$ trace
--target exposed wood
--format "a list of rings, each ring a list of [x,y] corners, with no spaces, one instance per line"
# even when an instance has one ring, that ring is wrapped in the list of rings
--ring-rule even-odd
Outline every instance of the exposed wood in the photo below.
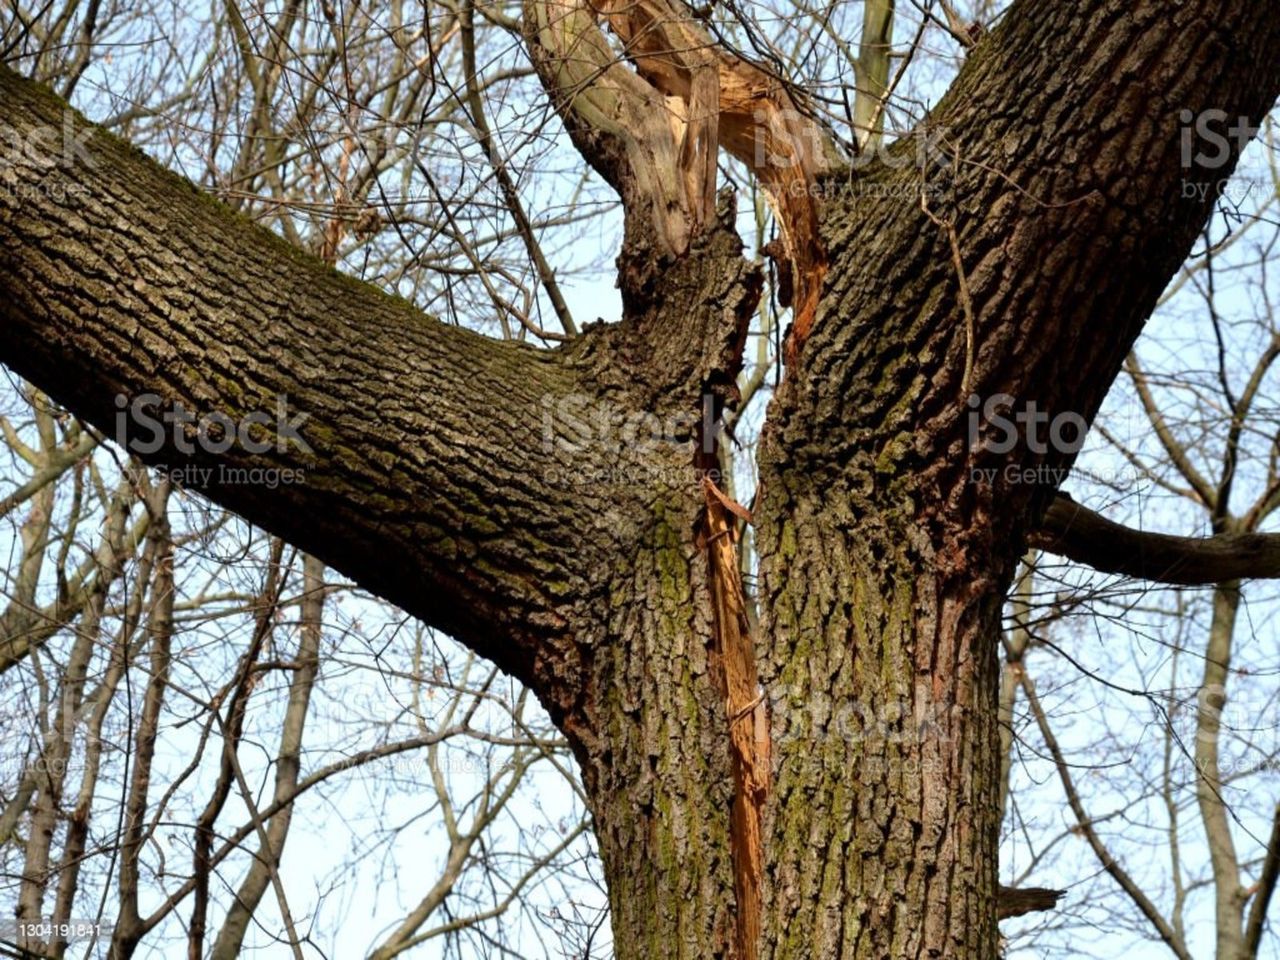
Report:
[[[815,317],[827,262],[818,230],[821,188],[817,178],[842,166],[840,155],[829,133],[816,121],[796,90],[771,71],[721,47],[700,20],[694,18],[679,0],[616,0],[602,8],[640,74],[667,96],[676,96],[687,102],[690,116],[701,119],[710,109],[710,81],[701,80],[714,65],[718,95],[718,133],[706,136],[710,144],[719,143],[757,175],[776,214],[792,265],[794,289],[792,338],[788,347],[793,356],[805,339]]]
[[[736,957],[740,960],[756,960],[760,935],[764,850],[761,819],[769,787],[769,733],[765,695],[759,683],[749,619],[739,571],[734,518],[746,512],[727,498],[709,478],[704,477],[706,540],[710,586],[715,618],[715,657],[721,668],[734,775],[731,823],[736,899]]]
[[[652,220],[659,253],[679,255],[711,221],[718,149],[721,145],[759,177],[777,217],[791,263],[795,295],[790,355],[798,351],[814,321],[827,262],[819,232],[821,186],[817,178],[842,166],[835,142],[785,80],[722,47],[679,0],[645,0],[603,3],[594,8],[581,0],[525,0],[526,35],[535,64],[584,156],[619,190],[630,219],[644,213]],[[636,72],[623,66],[594,19],[598,8],[619,39]],[[632,223],[632,239],[647,235],[642,227]],[[643,242],[632,254],[644,256]]]
[[[523,28],[531,58],[581,154],[621,195],[628,220],[628,242],[638,255],[680,256],[713,215],[714,181],[706,183],[705,171],[716,155],[714,137],[706,138],[706,116],[691,116],[687,99],[662,94],[620,61],[598,24],[594,10],[586,0],[525,0]]]

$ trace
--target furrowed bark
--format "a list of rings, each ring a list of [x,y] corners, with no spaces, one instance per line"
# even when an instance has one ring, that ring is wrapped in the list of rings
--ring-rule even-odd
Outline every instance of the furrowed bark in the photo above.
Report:
[[[731,401],[747,323],[760,294],[760,271],[742,259],[731,207],[724,207],[681,257],[665,259],[658,283],[636,288],[621,324],[595,327],[561,351],[547,352],[490,340],[434,322],[401,303],[335,274],[215,204],[119,142],[94,131],[85,143],[88,160],[69,170],[16,158],[18,183],[44,183],[28,203],[0,199],[0,284],[14,296],[1,307],[0,356],[90,422],[113,433],[117,394],[161,394],[165,409],[215,410],[236,420],[287,393],[291,410],[310,415],[299,430],[311,450],[291,444],[256,455],[235,444],[224,453],[182,452],[171,438],[150,461],[212,470],[211,478],[189,473],[187,484],[308,550],[363,585],[464,641],[530,683],[571,739],[589,786],[617,917],[643,922],[650,957],[682,941],[685,956],[703,956],[708,943],[733,941],[733,873],[728,818],[733,788],[725,699],[707,660],[713,641],[705,555],[694,540],[703,498],[693,457],[702,419]],[[4,72],[0,117],[22,136],[61,122],[65,108],[38,88]],[[274,486],[218,482],[221,469],[297,468],[304,482]],[[631,813],[642,804],[664,812],[660,827]],[[72,182],[84,187],[73,206],[56,200]]]
[[[766,779],[767,732],[743,709],[754,696],[749,631],[741,624],[742,599],[736,561],[726,553],[724,503],[705,484],[717,482],[714,425],[704,418],[697,426],[694,443],[650,473],[668,479],[661,500],[653,502],[649,541],[615,572],[607,642],[594,650],[582,709],[581,733],[575,743],[595,821],[610,894],[619,957],[753,958],[760,868],[759,811]],[[683,403],[731,404],[745,335],[761,289],[760,271],[741,260],[741,244],[729,229],[734,211],[725,208],[718,226],[669,269],[647,298],[629,297],[631,321],[609,332],[607,357],[637,357],[629,338],[642,337],[659,369],[686,370],[682,380],[703,385]],[[623,363],[599,374],[600,381],[650,397],[645,370]],[[674,346],[674,326],[720,330],[697,351]]]
[[[808,336],[773,403],[761,448],[758,524],[761,626],[749,634],[768,707],[770,774],[760,816],[759,893],[744,878],[742,801],[757,778],[740,714],[748,669],[729,675],[736,610],[728,559],[709,549],[707,499],[695,473],[697,428],[682,419],[667,443],[649,445],[581,429],[584,408],[682,418],[728,402],[760,280],[707,193],[706,144],[734,147],[725,91],[739,74],[716,59],[720,114],[713,139],[701,112],[711,82],[704,58],[670,71],[641,45],[631,52],[639,74],[613,59],[588,9],[572,6],[560,21],[526,7],[532,55],[582,153],[619,189],[629,214],[621,277],[625,319],[552,354],[490,341],[439,324],[322,268],[204,200],[109,138],[91,137],[84,199],[0,200],[0,356],[90,421],[111,428],[116,390],[244,415],[284,393],[306,414],[309,452],[164,455],[196,466],[303,466],[307,482],[271,490],[211,481],[208,493],[499,662],[533,685],[571,740],[582,767],[609,884],[618,957],[982,958],[996,955],[999,768],[996,637],[1002,600],[1025,537],[1053,497],[1052,484],[1009,479],[1002,469],[1067,468],[1071,455],[968,443],[961,386],[1091,418],[1157,296],[1202,227],[1212,197],[1182,200],[1182,177],[1222,178],[1230,169],[1182,169],[1178,115],[1211,108],[1259,119],[1280,90],[1276,3],[1021,0],[973,49],[959,80],[923,130],[945,162],[867,168],[853,177],[803,173],[817,238],[808,253],[831,265],[796,277],[818,290]],[[62,120],[61,104],[0,73],[0,117],[25,136]],[[74,174],[20,155],[11,164],[27,180],[69,185]],[[650,124],[646,109],[666,105],[679,123]]]
[[[220,454],[199,445],[192,423],[143,459],[183,470],[183,484],[285,537],[371,590],[454,635],[534,685],[560,716],[577,700],[582,681],[576,644],[598,633],[606,573],[631,552],[654,491],[612,478],[646,471],[649,452],[597,427],[597,416],[697,419],[702,381],[739,336],[732,306],[694,304],[680,321],[652,321],[660,355],[687,358],[673,372],[647,363],[647,321],[599,330],[558,353],[493,340],[427,318],[403,302],[337,274],[214,202],[108,134],[93,128],[46,91],[0,68],[0,115],[16,142],[41,146],[5,154],[0,212],[0,357],[113,438],[123,420],[137,440],[153,439],[116,400],[156,395],[155,418],[180,406],[197,417],[214,414],[238,424],[264,412],[271,423],[249,430],[262,454],[237,441]],[[77,145],[61,157],[42,149],[66,128]],[[676,424],[672,447],[687,465],[689,427]],[[286,422],[300,418],[301,445],[275,426],[281,409]],[[645,400],[621,370],[643,370]],[[220,447],[225,433],[215,424],[209,436]]]
[[[1052,499],[1054,484],[1034,477],[1064,475],[1072,456],[1023,443],[997,454],[985,426],[970,445],[964,384],[968,338],[975,343],[969,387],[981,400],[1000,392],[1054,415],[1069,410],[1091,419],[1161,290],[1190,250],[1214,199],[1183,199],[1182,180],[1219,180],[1232,167],[1184,169],[1180,159],[1182,112],[1215,108],[1259,122],[1280,90],[1275,9],[1243,2],[1059,4],[1022,0],[973,49],[958,80],[921,132],[935,148],[932,164],[887,164],[829,184],[821,215],[830,270],[809,340],[771,407],[761,452],[761,491],[755,507],[761,560],[761,676],[773,706],[774,788],[766,808],[763,958],[994,956],[999,767],[995,647],[1000,606],[1028,531]],[[958,277],[949,232],[953,229],[966,275]]]

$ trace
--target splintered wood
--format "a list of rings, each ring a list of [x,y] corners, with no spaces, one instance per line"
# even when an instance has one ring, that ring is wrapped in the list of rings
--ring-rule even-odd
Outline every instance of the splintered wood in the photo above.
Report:
[[[795,283],[793,335],[797,344],[806,338],[816,312],[826,262],[818,231],[818,175],[834,168],[838,156],[828,133],[805,112],[783,79],[760,66],[721,48],[701,21],[693,18],[678,0],[604,0],[598,5],[640,75],[658,90],[687,104],[688,124],[682,135],[697,144],[696,149],[681,152],[681,181],[706,188],[706,177],[711,179],[711,191],[703,194],[704,202],[713,202],[716,143],[745,164],[759,179],[776,214],[792,264]]]
[[[706,546],[708,554],[709,580],[715,619],[715,655],[720,663],[729,728],[734,784],[730,827],[737,906],[737,960],[756,960],[760,925],[763,867],[762,812],[770,784],[770,746],[766,701],[759,688],[750,626],[738,568],[734,515],[750,518],[744,509],[725,496],[708,478],[703,480],[706,503]]]
[[[716,164],[720,146],[740,160],[759,178],[778,220],[792,268],[795,289],[791,352],[803,342],[813,324],[827,263],[818,231],[819,176],[836,168],[840,159],[832,137],[805,109],[804,104],[783,78],[719,45],[705,25],[677,0],[525,0],[525,28],[534,60],[545,83],[558,93],[557,104],[581,151],[621,193],[629,217],[647,212],[667,253],[683,254],[693,238],[714,219]],[[622,65],[598,26],[601,17],[619,39],[634,71]]]

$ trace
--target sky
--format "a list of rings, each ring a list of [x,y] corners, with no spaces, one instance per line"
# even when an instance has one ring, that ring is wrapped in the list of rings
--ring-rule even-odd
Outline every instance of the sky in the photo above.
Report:
[[[1167,892],[1162,802],[1157,793],[1135,803],[1131,787],[1157,782],[1159,755],[1149,749],[1170,725],[1185,736],[1187,715],[1169,708],[1194,696],[1196,664],[1179,651],[1196,643],[1204,612],[1204,592],[1117,588],[1111,583],[1099,617],[1068,618],[1047,634],[1078,662],[1078,668],[1040,651],[1032,657],[1043,696],[1053,707],[1056,731],[1069,755],[1105,761],[1101,771],[1077,771],[1091,812],[1125,848],[1125,865],[1161,896]],[[283,871],[287,889],[299,892],[298,915],[314,914],[329,957],[359,956],[417,900],[443,861],[445,845],[436,810],[422,808],[431,771],[417,758],[379,764],[299,803]],[[1011,956],[1022,960],[1042,956],[1164,958],[1170,954],[1139,927],[1128,936],[1107,925],[1115,900],[1081,900],[1100,867],[1072,826],[1050,766],[1028,733],[1015,778],[1022,830],[1009,830],[1002,851],[1002,879],[1008,880],[1036,862],[1026,883],[1066,888],[1069,929],[1031,942],[1015,941]],[[413,703],[407,685],[379,673],[381,648],[411,636],[414,626],[380,604],[354,595],[344,599],[326,638],[327,662],[309,735],[309,765],[332,759],[324,744],[351,744],[352,720],[360,720],[358,737],[408,735],[417,712],[430,725],[444,705]],[[1095,431],[1066,487],[1080,501],[1151,529],[1204,533],[1205,516],[1155,484]],[[1240,731],[1232,757],[1244,763],[1280,750],[1275,715],[1277,623],[1274,591],[1263,585],[1247,588],[1240,628],[1240,662],[1251,670],[1228,712],[1228,722]],[[1196,386],[1167,390],[1189,428],[1216,411],[1211,392],[1219,361],[1202,302],[1189,287],[1163,305],[1137,349],[1152,371],[1195,373]],[[492,849],[515,857],[552,846],[581,814],[581,805],[550,763],[536,766],[492,833]],[[595,916],[605,901],[586,864],[535,894],[529,910],[513,918],[513,936],[530,956],[554,956],[554,931],[568,928],[551,914]],[[1266,304],[1262,285],[1247,272],[1256,250],[1248,244],[1223,251],[1218,307],[1232,336],[1227,370],[1237,385],[1260,334],[1250,323]],[[1099,418],[1116,441],[1158,460],[1149,425],[1121,382]],[[565,285],[570,306],[578,320],[615,319],[621,308],[608,269]],[[1262,816],[1280,794],[1273,768],[1252,779],[1235,830],[1241,841],[1267,834]],[[437,769],[462,795],[479,787],[493,770],[482,753],[460,746],[447,748]],[[617,214],[562,249],[564,266],[612,260]],[[1207,887],[1190,892],[1188,933],[1196,957],[1212,956],[1212,914]],[[1248,205],[1272,183],[1264,154],[1252,151],[1228,198]],[[159,780],[182,769],[194,748],[195,728],[167,730],[161,748]],[[1204,874],[1205,849],[1194,827],[1194,809],[1184,809],[1181,855],[1189,871]],[[287,954],[270,936],[276,908],[268,895],[251,942],[268,958]],[[488,729],[510,731],[516,694],[503,678],[507,703],[489,703],[483,717]],[[461,671],[466,654],[445,638],[432,637],[440,663]],[[93,81],[110,86],[125,60],[95,63]],[[1163,610],[1188,608],[1187,637],[1174,636]],[[1261,463],[1242,466],[1241,494],[1257,493]],[[1258,410],[1259,432],[1275,431],[1275,407],[1269,403]],[[370,834],[395,833],[393,846],[369,853]],[[184,857],[183,836],[160,834],[157,843]],[[0,555],[13,556],[12,529],[0,529]],[[763,417],[767,393],[751,409],[745,433]],[[546,723],[535,704],[526,704],[524,717],[537,726]],[[463,957],[489,957],[490,949],[473,942]],[[1079,573],[1054,571],[1076,586],[1086,583]],[[750,476],[740,477],[740,499],[749,499]],[[413,956],[446,956],[436,944]],[[187,786],[194,795],[208,778],[201,774]],[[250,534],[235,529],[227,542],[241,542]],[[270,744],[270,714],[259,719]],[[1280,954],[1272,937],[1263,956]],[[1168,698],[1151,696],[1167,684]],[[607,928],[596,945],[608,947]],[[744,231],[751,215],[743,203]],[[220,636],[210,623],[210,643]]]

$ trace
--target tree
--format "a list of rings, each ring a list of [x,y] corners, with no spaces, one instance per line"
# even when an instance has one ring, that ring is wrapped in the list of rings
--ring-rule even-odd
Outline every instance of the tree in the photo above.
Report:
[[[522,20],[531,61],[579,151],[621,197],[627,221],[618,272],[624,315],[550,351],[490,340],[436,321],[311,259],[72,114],[55,95],[6,71],[1,80],[10,182],[44,188],[0,194],[0,281],[5,289],[0,359],[99,430],[114,432],[124,399],[155,395],[165,412],[217,412],[198,429],[193,415],[145,459],[186,468],[193,486],[495,661],[535,690],[576,753],[594,818],[620,957],[992,956],[997,952],[996,849],[1000,793],[997,639],[1001,606],[1025,543],[1053,503],[1053,484],[1010,482],[1007,467],[1052,476],[1074,457],[1065,444],[994,444],[989,423],[972,439],[969,397],[1010,396],[1022,409],[1092,418],[1163,288],[1191,249],[1215,198],[1183,195],[1183,181],[1227,176],[1247,136],[1185,158],[1186,117],[1262,118],[1280,91],[1275,10],[1245,1],[1017,3],[972,48],[960,75],[918,131],[868,163],[843,159],[809,107],[765,65],[723,47],[693,11],[655,1],[628,7],[528,0]],[[745,337],[763,282],[733,231],[732,198],[715,199],[718,146],[744,161],[775,200],[794,307],[785,378],[774,395],[758,456],[759,488],[751,513],[760,566],[752,616],[733,549],[742,509],[720,491],[717,431],[704,422],[733,404]],[[1061,501],[1048,514],[1055,550],[1080,545]],[[266,485],[236,482],[266,470],[304,471],[306,482]],[[852,714],[878,718],[885,736],[839,736]],[[628,55],[616,56],[596,20],[606,20]],[[1255,541],[1214,540],[1211,549],[1260,549]],[[50,132],[70,129],[52,163]]]
[[[1280,849],[1277,833],[1272,610],[1274,583],[1230,579],[1236,570],[1264,571],[1259,556],[1237,568],[1242,554],[1161,550],[1177,539],[1145,536],[1126,544],[1124,528],[1107,526],[1091,536],[1099,550],[1130,555],[1168,579],[1197,579],[1196,566],[1220,580],[1207,589],[1151,586],[1034,556],[1019,577],[1003,646],[1006,660],[1001,696],[1006,741],[1019,740],[1004,769],[1012,775],[1001,873],[1008,879],[1024,869],[1073,879],[1067,907],[1030,923],[1026,939],[1039,946],[1069,940],[1082,956],[1104,943],[1112,954],[1118,930],[1143,930],[1170,956],[1256,957],[1275,952],[1266,932]],[[1144,335],[1094,424],[1094,441],[1072,473],[1072,493],[1110,504],[1109,514],[1152,529],[1167,508],[1175,529],[1200,528],[1248,535],[1259,530],[1276,506],[1276,440],[1273,404],[1276,320],[1268,292],[1273,282],[1267,215],[1235,221],[1236,201],[1260,213],[1276,203],[1272,171],[1245,170],[1156,312],[1165,329]],[[1228,278],[1248,276],[1256,296],[1242,296]],[[1174,318],[1189,307],[1191,322],[1182,327]]]

